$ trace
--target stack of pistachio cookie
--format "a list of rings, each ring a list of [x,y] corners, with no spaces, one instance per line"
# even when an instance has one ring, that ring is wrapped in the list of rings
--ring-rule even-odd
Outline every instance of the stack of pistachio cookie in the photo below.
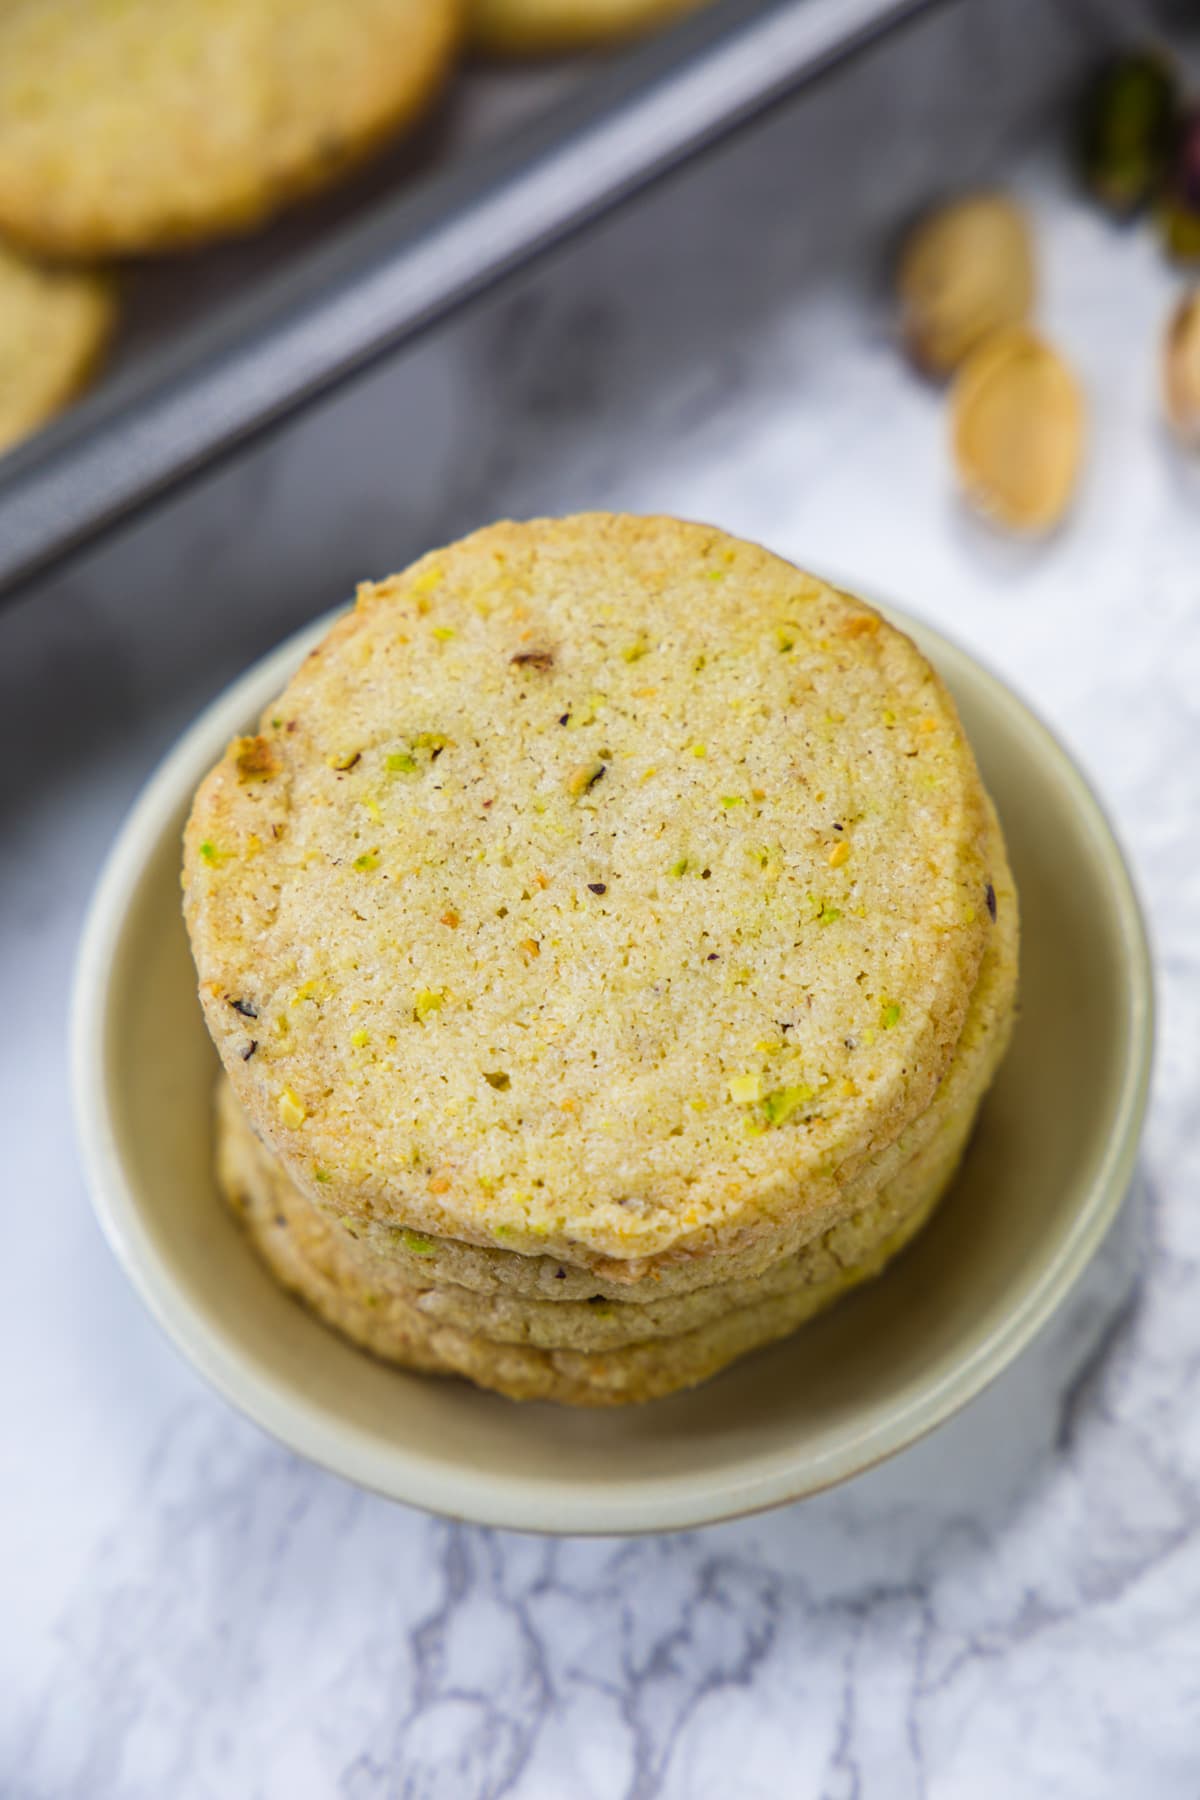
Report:
[[[510,1396],[598,1404],[643,1400],[697,1383],[751,1349],[783,1336],[886,1263],[923,1225],[951,1178],[1012,1026],[1018,909],[998,824],[949,695],[913,643],[860,601],[717,529],[666,520],[594,515],[490,528],[361,593],[261,720],[258,735],[237,740],[200,787],[185,837],[185,907],[206,1018],[226,1071],[217,1108],[220,1183],[271,1269],[326,1320],[373,1353],[413,1368],[459,1373]]]

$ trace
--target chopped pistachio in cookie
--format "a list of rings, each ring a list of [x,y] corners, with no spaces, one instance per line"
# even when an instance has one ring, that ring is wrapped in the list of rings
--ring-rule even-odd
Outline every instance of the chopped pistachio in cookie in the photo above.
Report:
[[[673,1260],[830,1228],[845,1210],[844,1193],[927,1109],[953,1060],[993,925],[987,802],[951,699],[917,648],[870,608],[749,543],[678,520],[588,516],[491,527],[372,587],[310,657],[250,737],[236,741],[200,788],[186,834],[185,905],[207,1022],[243,1107],[306,1197],[353,1216],[434,1236],[653,1277]]]

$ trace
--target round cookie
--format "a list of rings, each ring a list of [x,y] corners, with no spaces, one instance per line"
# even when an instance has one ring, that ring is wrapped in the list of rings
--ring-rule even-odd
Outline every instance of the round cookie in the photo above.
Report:
[[[850,1214],[826,1234],[770,1258],[760,1242],[749,1256],[715,1257],[673,1267],[657,1280],[634,1285],[551,1259],[433,1239],[407,1228],[345,1218],[318,1207],[349,1238],[344,1251],[368,1284],[421,1292],[423,1309],[458,1324],[472,1323],[490,1337],[550,1346],[570,1341],[580,1347],[601,1348],[643,1337],[689,1329],[768,1292],[782,1292],[821,1276],[833,1244],[843,1262],[852,1261],[856,1239],[878,1213],[878,1191],[937,1138],[944,1140],[972,1120],[1006,1050],[1014,1018],[1019,930],[1017,901],[997,824],[990,839],[997,921],[953,1061],[930,1107],[845,1196]],[[254,1134],[225,1075],[221,1075],[217,1108],[217,1159],[225,1192],[281,1175],[275,1158]]]
[[[115,306],[111,284],[98,273],[43,267],[0,243],[0,455],[38,428],[68,403],[87,383],[104,350],[114,324]]]
[[[246,1159],[230,1136],[222,1134],[219,1170],[222,1189],[274,1276],[328,1324],[377,1357],[417,1370],[458,1374],[515,1400],[539,1399],[579,1405],[613,1405],[646,1401],[698,1384],[749,1351],[788,1335],[862,1281],[877,1275],[928,1219],[958,1167],[971,1123],[970,1114],[943,1131],[888,1185],[852,1232],[830,1240],[808,1279],[778,1292],[764,1292],[679,1334],[651,1336],[605,1349],[550,1348],[488,1338],[485,1302],[474,1326],[440,1316],[435,1293],[365,1280],[348,1240],[311,1207],[268,1153]],[[640,1316],[652,1309],[631,1305],[624,1309]]]
[[[413,118],[440,85],[459,37],[458,0],[173,0],[166,7],[155,0],[11,0],[0,9],[0,229],[43,253],[84,257],[156,251],[254,227],[291,199],[330,183]]]
[[[524,56],[574,52],[652,32],[699,8],[706,0],[469,0],[467,19],[468,40],[474,48],[485,54]]]
[[[185,906],[209,1029],[251,1120],[310,1199],[424,1232],[653,1277],[660,1263],[835,1224],[848,1185],[925,1111],[952,1060],[989,934],[986,800],[951,699],[917,648],[871,609],[749,543],[679,521],[590,515],[488,529],[371,588],[308,659],[252,738],[237,740],[200,788],[185,837]]]

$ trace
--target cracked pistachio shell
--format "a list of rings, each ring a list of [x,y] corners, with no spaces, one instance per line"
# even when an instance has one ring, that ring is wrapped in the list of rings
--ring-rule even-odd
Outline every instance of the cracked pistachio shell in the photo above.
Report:
[[[972,354],[959,371],[951,397],[953,455],[958,478],[968,499],[996,524],[1016,532],[1035,534],[1051,531],[1066,513],[1075,489],[1084,447],[1085,411],[1080,386],[1067,364],[1044,340],[1026,328],[1016,327],[994,335]]]
[[[977,344],[1002,327],[1021,323],[1030,315],[1035,289],[1033,248],[1029,226],[1021,209],[1001,194],[980,194],[965,197],[933,212],[913,229],[902,252],[896,276],[903,336],[910,355],[922,369],[937,375],[950,373]]]
[[[1162,367],[1164,401],[1168,420],[1177,439],[1188,449],[1200,451],[1200,288],[1195,288],[1179,302],[1169,320],[1163,346]]]

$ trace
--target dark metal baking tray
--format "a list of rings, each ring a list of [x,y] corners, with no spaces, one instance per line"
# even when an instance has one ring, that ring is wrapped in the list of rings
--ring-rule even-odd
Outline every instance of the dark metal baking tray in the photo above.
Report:
[[[614,59],[536,72],[475,72],[417,140],[348,189],[231,248],[142,267],[130,279],[130,315],[114,368],[96,392],[0,464],[0,598],[10,596],[30,579],[203,467],[332,389],[490,285],[888,29],[937,4],[940,0],[722,0],[664,36]]]

